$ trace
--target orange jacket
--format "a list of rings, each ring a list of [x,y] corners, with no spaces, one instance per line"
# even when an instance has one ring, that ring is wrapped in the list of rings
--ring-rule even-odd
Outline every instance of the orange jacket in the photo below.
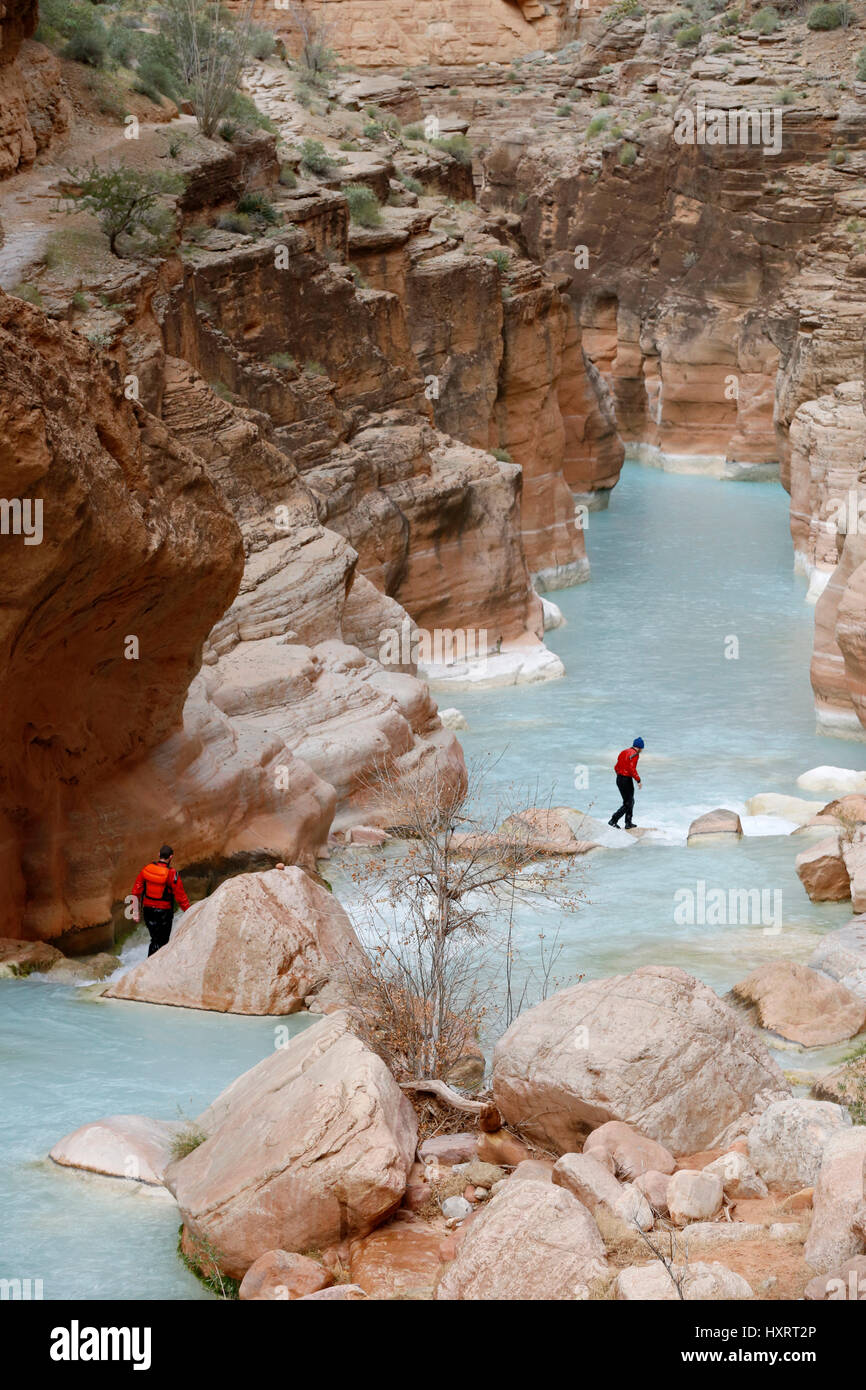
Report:
[[[189,909],[190,904],[178,872],[160,861],[146,864],[137,877],[133,889],[133,894],[140,900],[143,907],[162,909],[173,908],[175,902],[184,910]]]
[[[641,780],[637,772],[637,762],[641,751],[633,747],[620,751],[615,767],[615,774],[631,777],[640,785]]]

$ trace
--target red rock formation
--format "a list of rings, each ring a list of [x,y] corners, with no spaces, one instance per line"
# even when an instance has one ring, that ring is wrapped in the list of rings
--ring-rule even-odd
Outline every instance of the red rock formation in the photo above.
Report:
[[[67,129],[71,110],[69,103],[59,90],[60,68],[54,56],[41,45],[27,42],[36,30],[38,19],[37,0],[7,0],[0,10],[0,179],[31,165],[37,153],[46,146],[53,135]]]

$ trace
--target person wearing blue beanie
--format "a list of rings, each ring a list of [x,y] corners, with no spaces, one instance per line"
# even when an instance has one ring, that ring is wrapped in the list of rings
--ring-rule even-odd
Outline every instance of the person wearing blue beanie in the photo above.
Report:
[[[636,769],[640,753],[644,746],[644,740],[637,736],[630,747],[621,751],[615,764],[616,784],[622,799],[622,804],[617,812],[611,817],[609,824],[618,828],[620,817],[625,816],[625,829],[634,828],[633,815],[635,784],[641,785],[641,780]]]

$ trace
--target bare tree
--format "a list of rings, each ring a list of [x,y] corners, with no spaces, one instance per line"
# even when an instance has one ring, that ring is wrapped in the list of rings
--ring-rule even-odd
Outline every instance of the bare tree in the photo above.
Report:
[[[490,764],[472,764],[465,780],[421,766],[407,776],[388,769],[378,770],[375,789],[380,815],[404,843],[358,859],[352,874],[359,896],[352,912],[369,957],[366,977],[350,976],[362,1030],[401,1080],[448,1078],[459,1060],[475,1047],[479,1028],[492,1009],[510,1021],[532,992],[546,993],[559,952],[558,928],[550,945],[541,932],[541,973],[527,970],[518,994],[516,982],[515,909],[522,903],[554,900],[558,912],[576,909],[580,893],[570,881],[575,867],[569,862],[543,859],[532,823],[513,813],[513,792],[495,797],[492,806],[483,791]],[[505,976],[505,1000],[496,1001],[496,983]]]
[[[253,0],[247,0],[236,19],[229,17],[219,0],[168,0],[168,33],[175,45],[178,58],[190,95],[199,129],[208,139],[214,135],[220,121],[227,113],[238,90],[242,72],[251,51]]]
[[[299,0],[291,0],[289,7],[289,18],[300,39],[299,61],[315,77],[322,77],[335,66],[336,54],[330,45],[336,30],[336,21],[327,20],[319,9],[312,9]]]

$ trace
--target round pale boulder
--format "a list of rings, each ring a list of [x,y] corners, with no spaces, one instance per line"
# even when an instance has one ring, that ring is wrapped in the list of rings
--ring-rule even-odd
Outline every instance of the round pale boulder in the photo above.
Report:
[[[859,999],[842,984],[804,965],[781,960],[765,963],[733,987],[734,996],[755,1008],[759,1024],[786,1039],[810,1047],[827,1045],[847,1040],[857,1035],[866,1027],[866,1001]]]
[[[559,1153],[578,1151],[589,1132],[612,1120],[622,1120],[678,1154],[708,1149],[721,1131],[768,1096],[789,1095],[789,1086],[759,1038],[712,990],[678,967],[644,966],[629,975],[575,984],[521,1014],[495,1046],[493,1069],[494,1099],[505,1120]]]
[[[284,1015],[303,1009],[328,983],[341,984],[347,972],[363,962],[363,954],[348,917],[335,896],[294,865],[285,869],[239,875],[224,881],[211,896],[194,905],[183,917],[167,945],[118,979],[105,992],[106,997],[254,1015]]]
[[[723,1183],[719,1176],[706,1170],[694,1170],[684,1169],[673,1174],[669,1181],[666,1195],[671,1221],[677,1226],[684,1226],[691,1222],[711,1220],[722,1208],[724,1194]]]
[[[703,844],[717,840],[725,840],[742,837],[743,831],[741,820],[736,812],[721,807],[697,817],[691,824],[688,833],[688,844]]]
[[[467,1229],[456,1256],[439,1281],[436,1299],[481,1301],[586,1300],[593,1284],[604,1279],[607,1272],[605,1247],[595,1221],[580,1201],[562,1187],[543,1182],[511,1180],[478,1212]]]
[[[788,820],[799,826],[806,825],[823,810],[823,802],[807,800],[775,793],[763,793],[750,798],[746,804],[749,815],[754,816],[766,815]]]
[[[615,1173],[620,1179],[634,1179],[651,1170],[672,1175],[676,1167],[675,1157],[668,1149],[621,1121],[611,1121],[598,1127],[587,1138],[582,1151],[598,1159],[603,1157],[612,1159]]]
[[[263,1254],[249,1268],[240,1285],[239,1299],[243,1301],[293,1301],[326,1288],[333,1283],[332,1276],[316,1261],[298,1253],[274,1249]]]
[[[825,791],[835,792],[842,796],[849,794],[866,792],[866,773],[860,771],[832,766],[822,765],[806,772],[797,777],[797,785],[808,792]]]
[[[792,1191],[813,1185],[818,1178],[827,1141],[836,1134],[851,1127],[851,1117],[843,1107],[828,1102],[792,1098],[770,1104],[750,1129],[748,1135],[748,1152],[755,1169],[767,1183],[780,1185]]]
[[[745,1279],[718,1262],[699,1262],[686,1266],[674,1266],[671,1273],[659,1262],[640,1266],[630,1266],[619,1273],[614,1285],[616,1298],[625,1301],[678,1301],[681,1297],[686,1301],[746,1300],[754,1297],[753,1290]]]
[[[811,901],[842,901],[851,898],[850,876],[836,836],[822,840],[799,854],[795,862],[796,871]]]
[[[380,1058],[352,1033],[348,1015],[339,1012],[323,1018],[233,1082],[197,1120],[208,1139],[187,1156],[170,1166],[164,1180],[178,1201],[191,1248],[214,1252],[223,1273],[240,1279],[259,1256],[275,1247],[289,1252],[322,1249],[372,1229],[400,1205],[415,1158],[418,1125],[412,1107]]]
[[[186,1126],[181,1122],[160,1121],[139,1115],[113,1115],[85,1125],[58,1141],[50,1151],[49,1157],[57,1164],[152,1185],[161,1185],[165,1171],[172,1158],[172,1140]]]
[[[746,1154],[738,1151],[729,1151],[704,1167],[702,1173],[716,1175],[722,1182],[725,1196],[735,1200],[766,1197],[768,1193],[767,1185],[757,1173],[752,1163]]]

